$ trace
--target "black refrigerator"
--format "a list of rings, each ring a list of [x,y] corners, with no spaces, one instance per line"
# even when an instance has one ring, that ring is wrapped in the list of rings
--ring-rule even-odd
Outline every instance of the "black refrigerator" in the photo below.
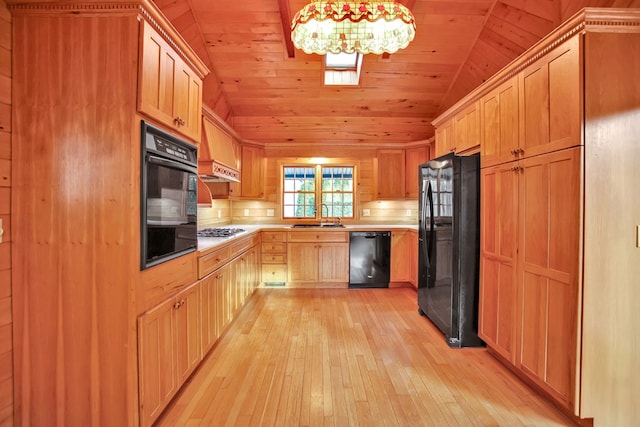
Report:
[[[427,317],[443,332],[449,347],[473,347],[485,345],[478,336],[479,252],[480,224],[479,220],[480,190],[480,155],[464,156],[448,154],[419,165],[419,223],[418,300],[419,312]]]

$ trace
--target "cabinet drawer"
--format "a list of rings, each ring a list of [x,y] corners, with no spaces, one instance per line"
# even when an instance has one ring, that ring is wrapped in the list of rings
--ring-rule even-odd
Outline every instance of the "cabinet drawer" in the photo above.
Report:
[[[264,254],[275,253],[286,253],[286,243],[263,243],[262,246],[262,253]]]
[[[252,244],[252,239],[248,238],[244,238],[241,240],[229,247],[230,253],[230,258],[232,259],[245,252],[251,248]]]
[[[262,242],[264,243],[279,242],[286,242],[286,232],[275,232],[266,231],[262,232]]]
[[[288,238],[288,242],[348,242],[348,236],[347,232],[337,231],[303,231],[301,232],[290,232]]]
[[[231,259],[230,254],[229,248],[225,248],[213,252],[204,256],[198,257],[198,277],[201,278],[221,267]]]
[[[262,257],[262,263],[278,264],[282,264],[286,263],[286,254],[263,254]]]
[[[284,264],[266,264],[262,266],[262,281],[267,283],[272,282],[286,282],[287,278],[287,266]]]

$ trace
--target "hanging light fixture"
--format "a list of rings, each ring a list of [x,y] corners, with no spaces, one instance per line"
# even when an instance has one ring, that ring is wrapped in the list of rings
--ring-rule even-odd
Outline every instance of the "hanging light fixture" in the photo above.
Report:
[[[328,53],[352,53],[371,54],[393,53],[408,46],[415,36],[415,20],[410,10],[403,5],[394,1],[364,1],[358,2],[325,0],[312,2],[296,13],[292,23],[292,40],[295,47],[309,54],[314,53],[322,55]]]

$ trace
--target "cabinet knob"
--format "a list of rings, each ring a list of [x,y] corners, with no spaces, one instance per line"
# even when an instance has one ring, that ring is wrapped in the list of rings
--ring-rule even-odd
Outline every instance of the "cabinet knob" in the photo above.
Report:
[[[174,123],[179,126],[183,126],[185,123],[184,119],[178,116],[179,117],[174,118]]]

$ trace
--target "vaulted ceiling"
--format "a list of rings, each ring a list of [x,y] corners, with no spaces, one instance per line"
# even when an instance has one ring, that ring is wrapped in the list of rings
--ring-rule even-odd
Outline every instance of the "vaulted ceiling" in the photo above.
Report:
[[[259,143],[348,144],[399,144],[428,139],[434,135],[432,120],[583,7],[640,7],[640,0],[400,0],[414,13],[417,28],[415,40],[407,48],[389,56],[366,55],[363,62],[360,85],[356,87],[323,87],[322,57],[291,49],[287,42],[291,18],[309,0],[155,0],[155,2],[212,71],[204,83],[204,102],[234,129],[241,138]]]

